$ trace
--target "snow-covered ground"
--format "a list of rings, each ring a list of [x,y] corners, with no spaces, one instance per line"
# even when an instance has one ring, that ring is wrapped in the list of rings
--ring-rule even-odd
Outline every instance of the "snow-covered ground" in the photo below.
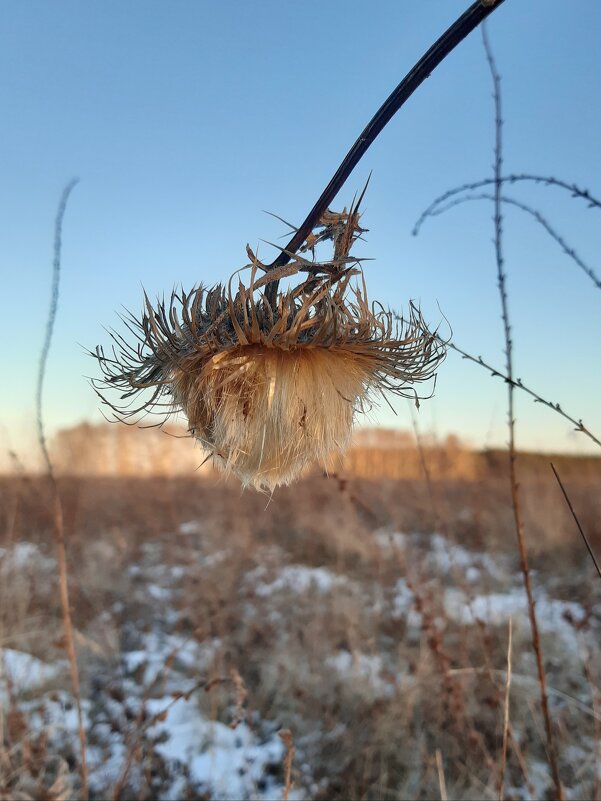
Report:
[[[190,542],[202,537],[203,523],[191,520],[180,527],[178,536],[146,543],[122,574],[126,589],[76,637],[80,658],[91,789],[100,798],[118,783],[136,789],[144,780],[157,798],[189,797],[220,799],[274,799],[283,797],[286,748],[277,732],[300,721],[276,695],[286,692],[286,677],[297,670],[300,686],[317,697],[326,691],[340,693],[341,704],[353,698],[361,709],[387,704],[418,687],[415,665],[425,649],[425,614],[432,629],[441,632],[471,630],[477,622],[506,636],[509,619],[525,641],[529,636],[528,615],[520,575],[512,569],[511,558],[472,551],[441,536],[375,531],[369,544],[377,570],[342,574],[335,565],[307,565],[289,559],[284,549],[274,545],[260,547],[235,581],[224,572],[235,556],[228,547],[198,548],[190,559]],[[33,732],[44,731],[50,745],[60,753],[77,753],[77,717],[70,693],[68,664],[59,650],[51,656],[6,646],[0,649],[0,703],[6,712],[17,703]],[[556,597],[534,582],[541,634],[576,666],[586,648],[593,652],[601,626],[601,609]],[[349,733],[341,723],[321,732],[321,721],[313,719],[305,732],[298,722],[295,758],[295,785],[289,798],[312,798],[330,779],[315,767],[316,754]],[[21,543],[0,551],[0,577],[19,574],[42,583],[54,573],[54,559],[32,543]],[[556,702],[598,717],[582,683],[565,692],[550,687]],[[116,628],[118,645],[114,653],[90,653],[85,642],[107,620]],[[219,632],[190,597],[214,604],[213,616],[229,602],[236,616]],[[262,678],[265,699],[259,711],[239,675],[244,674],[247,661]],[[526,687],[530,704],[537,686],[531,661],[526,657],[516,670],[515,693]],[[549,784],[547,764],[532,754],[530,780],[544,792]],[[258,664],[252,651],[234,658],[239,636],[252,643],[249,631],[256,632],[256,647],[270,655]],[[585,738],[572,744],[572,758],[590,759],[590,745]],[[382,628],[366,638],[358,633],[359,626]],[[577,775],[567,796],[576,797],[580,787]],[[212,594],[202,595],[202,586],[216,581]],[[325,635],[331,619],[336,621],[335,635]],[[76,770],[72,779],[72,793],[78,795]],[[515,797],[527,797],[516,784]]]

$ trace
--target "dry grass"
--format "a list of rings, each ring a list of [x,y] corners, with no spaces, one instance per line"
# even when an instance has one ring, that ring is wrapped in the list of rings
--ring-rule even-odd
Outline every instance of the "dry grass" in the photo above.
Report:
[[[117,797],[167,797],[177,775],[190,798],[202,798],[206,791],[166,758],[158,731],[168,723],[152,722],[169,692],[186,692],[200,682],[207,686],[181,702],[204,718],[249,727],[261,743],[277,729],[290,729],[296,752],[289,777],[283,751],[271,768],[277,798],[288,786],[291,798],[420,798],[439,797],[441,774],[449,798],[497,797],[504,749],[507,617],[485,617],[482,598],[511,593],[519,586],[503,454],[480,458],[478,478],[432,479],[432,490],[445,524],[445,537],[432,536],[431,501],[422,479],[308,478],[292,488],[281,489],[266,510],[264,497],[217,478],[59,478],[69,550],[72,604],[91,763],[91,797],[112,795],[130,753],[130,765]],[[598,655],[601,595],[545,458],[524,458],[523,495],[527,526],[544,506],[548,517],[539,520],[535,580],[562,776],[567,787],[584,794],[594,789],[595,719]],[[51,524],[47,492],[37,479],[1,479],[2,548],[25,540],[36,544],[38,554],[3,581],[1,645],[62,666],[60,607],[52,591]],[[29,693],[14,685],[13,716],[4,719],[3,793],[15,798],[15,787],[49,786],[63,773],[71,796],[78,797],[76,732],[57,724],[56,697],[69,717],[67,669]],[[525,608],[513,609],[512,681],[507,734],[506,797],[527,797],[529,783],[540,793],[549,785]],[[595,548],[601,539],[591,482],[599,480],[599,461],[563,458],[560,468]],[[180,653],[193,646],[196,660],[180,662]],[[39,727],[41,708],[52,725]],[[422,532],[398,539],[395,532]],[[585,661],[571,642],[589,653]],[[265,797],[258,786],[248,797]]]
[[[505,331],[510,430],[509,481],[506,472],[507,454],[471,454],[452,441],[401,448],[354,448],[329,477],[314,474],[264,508],[265,501],[209,474],[197,480],[174,478],[167,469],[160,478],[138,479],[62,476],[53,486],[25,476],[2,479],[0,656],[0,800],[87,798],[86,741],[91,798],[399,798],[564,797],[598,797],[601,588],[590,582],[591,568],[545,463],[520,455],[520,485],[515,474],[513,390],[519,388],[542,400],[512,376],[512,348],[501,243],[501,125],[498,77],[489,51],[496,91],[495,240]],[[393,332],[393,314],[368,304],[364,293],[346,294],[356,267],[347,256],[358,229],[358,209],[329,218],[322,214],[340,184],[335,177],[305,222],[273,265],[260,265],[251,252],[251,288],[201,290],[146,309],[139,321],[140,349],[117,337],[114,358],[97,351],[107,385],[133,396],[152,390],[138,409],[124,412],[184,410],[199,442],[244,483],[271,490],[347,444],[356,410],[384,388],[417,397],[413,384],[431,377],[445,346],[413,309],[407,337]],[[496,5],[476,4],[444,35],[397,88],[357,142],[361,153],[433,67]],[[598,460],[555,460],[569,487],[569,507],[595,547],[599,542]],[[58,294],[59,255],[38,389],[39,438],[53,479],[40,413],[43,376]],[[325,264],[298,257],[317,243],[316,223],[334,243],[334,258]],[[519,206],[534,215],[598,286],[598,279],[533,209]],[[310,276],[297,288],[278,294],[279,280],[305,270]],[[530,571],[523,530],[534,540],[534,570]],[[596,441],[582,422],[543,400]],[[509,546],[514,517],[520,560]],[[354,147],[341,166],[341,175],[353,167]],[[518,592],[521,568],[528,602]],[[60,574],[61,604],[52,592]],[[54,532],[58,559],[48,555]],[[225,774],[218,768],[225,752],[229,761]],[[69,538],[69,572],[63,538]],[[82,749],[73,747],[79,727]],[[268,273],[255,283],[258,268]]]

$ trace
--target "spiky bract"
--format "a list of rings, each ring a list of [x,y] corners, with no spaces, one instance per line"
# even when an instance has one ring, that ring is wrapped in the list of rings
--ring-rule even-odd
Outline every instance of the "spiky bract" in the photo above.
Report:
[[[418,400],[416,385],[432,378],[444,354],[444,346],[428,329],[418,309],[411,303],[407,317],[401,320],[378,304],[369,304],[361,271],[347,253],[359,230],[357,211],[323,223],[335,244],[335,260],[321,264],[296,257],[285,273],[289,275],[304,270],[311,274],[299,286],[277,294],[272,307],[266,287],[283,276],[273,271],[256,280],[259,264],[253,257],[248,288],[240,280],[237,291],[220,285],[208,290],[202,286],[189,293],[173,293],[167,306],[163,300],[153,307],[146,296],[146,307],[140,319],[130,316],[124,320],[138,341],[135,347],[115,333],[111,357],[98,347],[95,354],[105,376],[95,387],[120,420],[135,418],[143,412],[160,414],[162,421],[181,410],[187,417],[189,430],[225,469],[234,472],[244,484],[267,489],[293,481],[310,462],[324,462],[333,451],[342,451],[348,445],[355,416],[386,390]],[[120,389],[122,403],[112,403],[105,394],[108,388]]]

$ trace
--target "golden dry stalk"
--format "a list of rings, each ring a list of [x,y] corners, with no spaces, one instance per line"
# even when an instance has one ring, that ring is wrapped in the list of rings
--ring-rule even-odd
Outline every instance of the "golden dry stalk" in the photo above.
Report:
[[[296,287],[277,294],[273,307],[263,289],[282,275],[275,271],[255,280],[260,264],[253,258],[248,289],[240,282],[236,293],[219,285],[210,290],[200,287],[190,293],[172,294],[168,307],[162,302],[153,307],[146,297],[146,308],[140,319],[130,317],[127,324],[138,340],[137,348],[115,333],[111,358],[99,347],[95,353],[105,377],[96,385],[100,395],[122,421],[145,412],[161,414],[161,423],[179,411],[186,415],[190,432],[212,455],[217,464],[238,476],[243,484],[266,490],[294,481],[312,462],[325,463],[332,452],[342,452],[350,441],[355,416],[386,390],[417,400],[416,384],[432,379],[445,351],[439,340],[428,329],[418,309],[411,304],[407,320],[399,321],[392,312],[368,302],[361,271],[348,254],[359,229],[357,209],[335,215],[329,212],[318,240],[333,239],[335,256],[331,262],[308,261],[298,256],[286,270],[288,276],[305,270],[310,275]],[[106,396],[107,387],[120,389],[125,406],[110,402]],[[132,410],[128,403],[140,395],[142,403]]]

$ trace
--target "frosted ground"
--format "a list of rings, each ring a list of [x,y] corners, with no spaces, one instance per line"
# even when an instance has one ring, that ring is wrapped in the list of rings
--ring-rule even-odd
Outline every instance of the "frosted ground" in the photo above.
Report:
[[[424,754],[437,746],[451,774],[456,755],[452,741],[436,734],[418,739],[412,717],[418,709],[422,727],[428,727],[430,695],[445,691],[452,703],[462,704],[475,736],[481,736],[492,759],[476,782],[448,775],[450,790],[466,797],[494,797],[500,733],[498,718],[471,711],[481,699],[485,677],[503,689],[508,623],[513,621],[513,738],[520,744],[523,764],[509,763],[506,795],[515,798],[544,798],[550,784],[537,712],[538,686],[533,658],[528,648],[528,619],[521,579],[511,554],[487,554],[450,542],[445,536],[377,530],[361,543],[362,553],[345,565],[299,563],[279,544],[254,542],[252,550],[207,533],[201,520],[188,520],[176,531],[139,544],[134,553],[115,536],[90,543],[77,604],[90,606],[75,632],[82,675],[91,796],[104,799],[120,786],[123,798],[279,799],[283,797],[285,745],[277,732],[290,728],[295,744],[292,798],[334,798],[353,762],[348,741],[365,720],[380,716],[391,724],[385,736],[398,742],[379,747],[398,762],[396,784],[386,796],[383,778],[369,797],[422,797],[428,788]],[[17,714],[23,725],[0,769],[15,798],[32,798],[43,784],[51,798],[79,797],[77,729],[66,660],[56,641],[61,631],[53,600],[57,571],[51,551],[39,544],[20,542],[0,550],[0,577],[4,585],[3,602],[19,606],[2,631],[0,702],[4,719]],[[537,608],[546,653],[552,713],[561,723],[562,772],[569,798],[581,798],[599,778],[600,706],[583,668],[597,652],[601,622],[601,604],[567,598],[565,587],[543,587],[534,573]],[[25,743],[39,743],[43,734],[44,768],[27,766]],[[479,648],[488,636],[487,659]],[[50,604],[53,623],[44,620]]]

